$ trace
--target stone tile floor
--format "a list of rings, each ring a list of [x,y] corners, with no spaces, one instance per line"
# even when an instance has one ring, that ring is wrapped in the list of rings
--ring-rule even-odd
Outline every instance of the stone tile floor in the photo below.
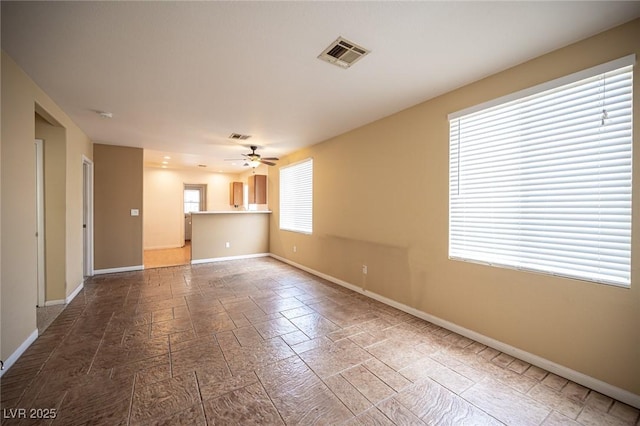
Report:
[[[106,425],[320,424],[539,425],[640,425],[639,410],[488,347],[269,258],[159,269],[94,277],[0,381],[3,424]],[[55,419],[10,419],[20,407],[39,417],[55,414]]]

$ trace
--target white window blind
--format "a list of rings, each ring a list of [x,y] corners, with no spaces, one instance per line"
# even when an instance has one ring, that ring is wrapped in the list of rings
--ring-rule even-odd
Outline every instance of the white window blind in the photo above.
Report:
[[[632,80],[634,55],[529,90],[526,95],[486,107],[474,108],[450,116],[450,162],[449,257],[624,286],[630,286],[632,190]]]
[[[313,192],[313,159],[309,159],[284,167],[280,168],[280,229],[311,234],[312,230]]]

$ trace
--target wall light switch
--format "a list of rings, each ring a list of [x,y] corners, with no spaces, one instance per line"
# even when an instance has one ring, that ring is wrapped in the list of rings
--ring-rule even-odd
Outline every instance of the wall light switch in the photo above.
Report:
[[[130,213],[132,217],[133,216],[139,216],[139,209],[131,209]]]

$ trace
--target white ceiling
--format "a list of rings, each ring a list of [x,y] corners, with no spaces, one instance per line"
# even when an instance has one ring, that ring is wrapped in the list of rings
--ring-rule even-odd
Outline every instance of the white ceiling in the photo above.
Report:
[[[369,2],[12,2],[2,1],[2,47],[69,115],[95,142],[146,148],[146,162],[159,165],[164,155],[171,155],[170,166],[206,164],[211,171],[241,172],[242,161],[234,165],[225,158],[239,158],[250,151],[242,145],[259,145],[262,156],[280,156],[347,131],[640,16],[640,2],[592,1],[547,2]],[[372,51],[347,71],[316,58],[339,35]],[[227,137],[233,132],[253,135],[248,141],[234,142]],[[113,112],[113,119],[101,119],[94,111]]]

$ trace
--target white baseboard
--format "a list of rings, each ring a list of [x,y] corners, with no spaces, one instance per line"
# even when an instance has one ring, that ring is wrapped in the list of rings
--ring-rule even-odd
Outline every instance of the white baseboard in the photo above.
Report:
[[[28,348],[38,337],[38,331],[36,328],[21,345],[4,361],[3,368],[0,372],[0,377],[2,377],[11,367]]]
[[[266,257],[270,256],[270,253],[259,253],[255,254],[243,255],[223,257],[203,259],[195,259],[191,261],[191,265],[199,264],[217,262],[232,260],[246,259],[262,257]]]
[[[269,256],[317,276],[388,305],[466,337],[503,352],[584,386],[637,408],[640,408],[640,396],[628,391],[541,357],[453,323],[390,299],[373,292],[364,290],[359,287],[339,279],[312,269],[272,253]]]
[[[84,284],[84,282],[81,282],[73,291],[71,294],[66,297],[65,302],[67,304],[69,304],[77,295],[83,288]]]
[[[61,300],[55,300],[45,301],[44,305],[45,307],[50,306],[65,304],[65,300],[63,299],[59,299]]]
[[[108,274],[112,273],[127,272],[136,271],[140,271],[144,270],[144,266],[142,265],[138,265],[136,266],[128,266],[126,267],[112,268],[95,270],[93,271],[94,275]]]

